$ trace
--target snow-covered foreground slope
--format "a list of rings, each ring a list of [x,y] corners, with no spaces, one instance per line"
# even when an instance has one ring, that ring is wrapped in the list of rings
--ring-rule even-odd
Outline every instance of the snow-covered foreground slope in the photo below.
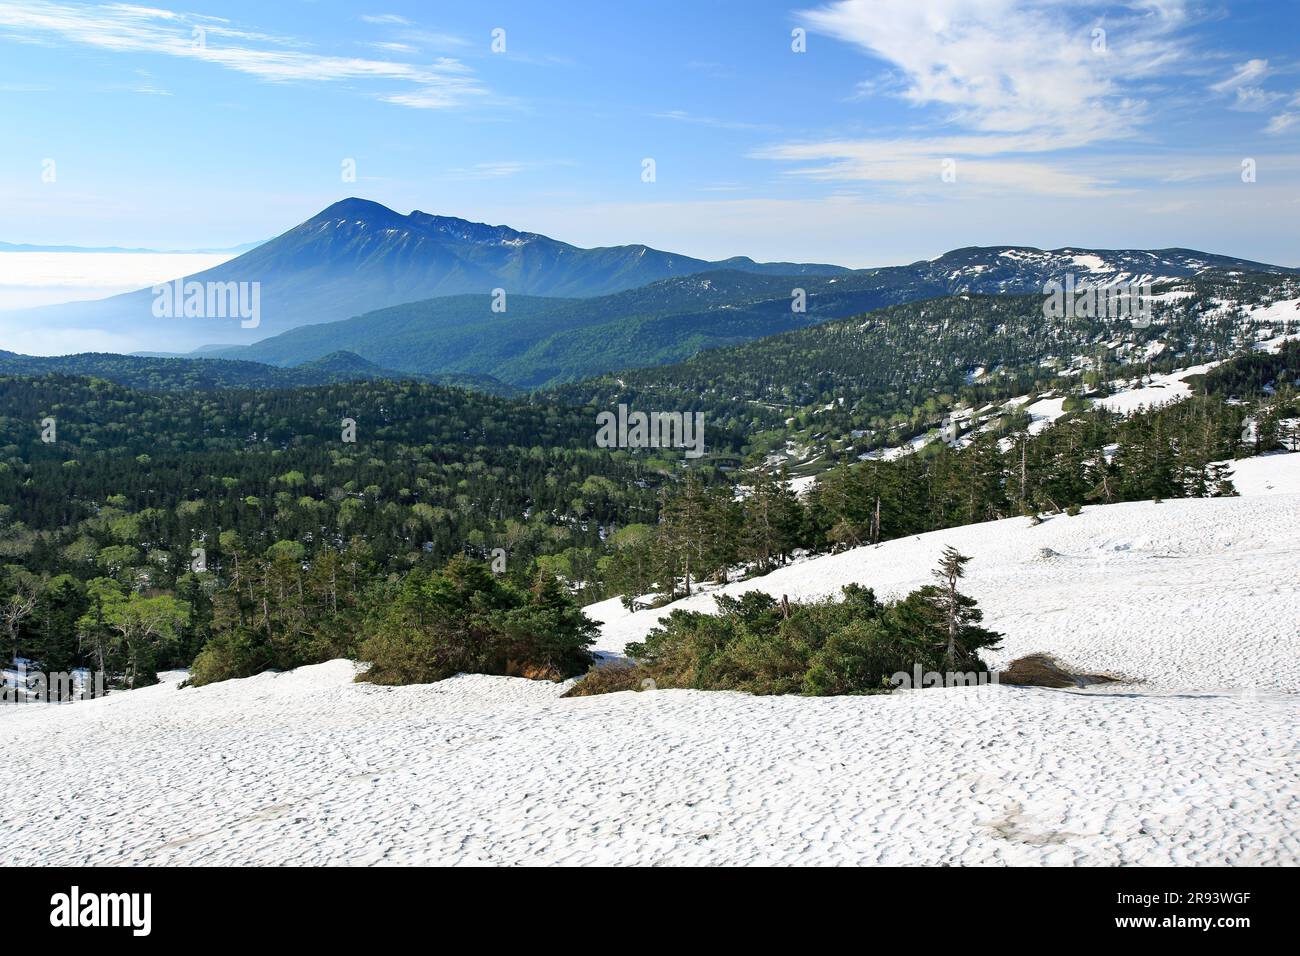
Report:
[[[181,692],[168,685],[59,708],[18,708],[0,721],[7,771],[0,783],[0,843],[5,863],[269,864],[456,863],[977,863],[1128,864],[1293,863],[1299,860],[1295,698],[1285,694],[1132,696],[990,686],[857,698],[758,698],[730,693],[658,691],[561,700],[559,685],[469,675],[433,685],[388,689],[350,683],[354,665],[338,662]]]
[[[988,626],[1007,635],[1000,651],[984,653],[997,666],[1029,653],[1048,651],[1076,670],[1111,673],[1159,687],[1200,689],[1269,687],[1300,690],[1300,495],[1271,495],[1225,499],[1187,499],[1087,507],[1077,516],[1054,515],[1035,527],[1022,517],[956,528],[817,558],[657,609],[628,614],[616,599],[586,609],[603,624],[599,649],[618,654],[629,641],[639,640],[673,607],[713,611],[713,594],[761,590],[793,600],[838,595],[841,586],[854,582],[874,588],[879,596],[900,596],[927,582],[944,546],[951,545],[972,557],[963,589],[980,601]],[[1300,466],[1298,456],[1270,467],[1280,473]]]
[[[0,706],[0,747],[8,771],[0,779],[0,862],[7,864],[732,863],[1300,864],[1300,697],[1295,693],[1300,620],[1300,496],[1273,494],[1254,498],[1111,506],[1030,528],[1024,519],[965,528],[816,560],[739,586],[809,597],[855,579],[886,592],[921,584],[944,542],[975,555],[969,582],[994,627],[1009,634],[1001,659],[1031,651],[1055,651],[1067,664],[1133,674],[1152,683],[1073,691],[991,686],[848,698],[757,697],[728,693],[662,690],[561,700],[565,685],[469,675],[432,685],[388,688],[351,683],[356,665],[341,661],[195,689],[164,685],[77,704]],[[621,617],[606,626],[607,647],[640,635],[662,611]]]

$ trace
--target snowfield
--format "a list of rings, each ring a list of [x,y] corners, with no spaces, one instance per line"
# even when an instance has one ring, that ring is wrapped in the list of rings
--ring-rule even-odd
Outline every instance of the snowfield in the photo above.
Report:
[[[661,691],[559,700],[560,686],[470,675],[434,685],[389,689],[352,684],[353,665],[340,661],[196,690],[163,686],[0,721],[13,771],[4,778],[5,863],[261,864],[492,863],[531,864],[991,863],[1114,864],[1295,863],[1300,856],[1296,823],[1295,700],[1285,695],[1130,697],[988,687],[865,698],[757,698],[727,693]]]
[[[603,623],[599,650],[618,655],[629,641],[640,641],[672,608],[712,611],[714,594],[759,590],[800,600],[836,595],[849,582],[873,587],[879,597],[900,596],[925,583],[946,544],[972,557],[962,589],[980,601],[988,625],[1006,635],[1000,651],[983,652],[989,664],[999,666],[1028,653],[1049,652],[1075,671],[1113,674],[1152,687],[1207,690],[1260,687],[1300,691],[1300,495],[1271,494],[1257,497],[1170,500],[1086,507],[1078,516],[1053,515],[1036,527],[1022,517],[940,531],[816,558],[753,579],[715,588],[664,608],[627,613],[617,599],[590,606],[586,613]],[[1274,456],[1276,473],[1300,473],[1300,455]]]
[[[1092,404],[1120,414],[1130,414],[1144,408],[1152,408],[1182,400],[1192,396],[1192,387],[1185,381],[1188,377],[1206,373],[1220,363],[1208,363],[1186,368],[1175,372],[1150,376],[1146,381],[1129,385],[1104,398],[1093,400]]]
[[[1240,495],[1289,494],[1300,495],[1300,453],[1273,453],[1230,462],[1233,469],[1233,483]]]
[[[1008,640],[997,660],[1043,650],[1078,668],[1117,672],[1146,682],[1070,691],[995,686],[822,699],[665,690],[561,700],[565,686],[478,675],[398,689],[351,683],[357,665],[343,661],[179,691],[176,673],[159,686],[78,704],[0,707],[0,748],[9,764],[0,786],[0,861],[6,864],[394,864],[398,863],[619,864],[1297,864],[1300,860],[1300,495],[1097,506],[1032,527],[1021,517],[814,559],[727,590],[763,589],[795,598],[831,593],[851,579],[891,594],[922,583],[947,542],[974,556],[967,585]],[[665,609],[628,615],[608,602],[590,609],[606,619],[601,646],[611,651],[644,634]],[[709,609],[708,596],[685,603]]]

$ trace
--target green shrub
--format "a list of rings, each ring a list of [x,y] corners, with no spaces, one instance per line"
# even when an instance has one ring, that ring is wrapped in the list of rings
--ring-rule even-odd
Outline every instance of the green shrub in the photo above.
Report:
[[[802,693],[812,696],[832,696],[883,692],[890,689],[889,677],[901,670],[910,670],[916,653],[896,632],[879,619],[856,621],[832,635],[823,647],[811,659],[801,685]]]
[[[243,629],[216,634],[203,648],[196,657],[190,669],[189,684],[195,687],[226,680],[253,676],[269,666],[269,652],[257,636]]]
[[[431,683],[463,672],[561,679],[581,673],[592,662],[588,650],[599,630],[581,611],[553,577],[540,572],[531,589],[526,592],[492,574],[486,566],[457,555],[441,571],[409,573],[387,609],[361,647],[361,657],[372,664],[358,679],[383,684]]]
[[[757,694],[801,694],[817,696],[878,693],[890,689],[890,679],[899,672],[930,671],[987,672],[978,650],[996,646],[1001,636],[981,626],[982,615],[973,599],[955,590],[966,559],[949,548],[937,576],[943,584],[922,586],[900,601],[882,605],[871,590],[854,584],[842,589],[842,600],[829,599],[801,604],[781,604],[761,591],[715,598],[718,614],[675,610],[640,643],[630,643],[625,650],[635,665],[619,667],[614,674],[597,668],[569,693],[576,696],[636,689],[648,678],[659,688],[742,691]]]

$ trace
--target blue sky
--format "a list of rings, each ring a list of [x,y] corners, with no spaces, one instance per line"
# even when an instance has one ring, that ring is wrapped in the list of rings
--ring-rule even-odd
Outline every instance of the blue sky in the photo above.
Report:
[[[829,261],[856,266],[910,261],[969,244],[1123,247],[1186,246],[1300,266],[1295,224],[1300,208],[1300,2],[1174,0],[855,0],[848,2],[337,3],[188,1],[180,7],[0,1],[0,241],[181,248],[226,246],[275,235],[345,195],[534,230],[585,246],[639,242],[701,256]],[[806,52],[793,52],[791,30],[806,30]],[[645,158],[655,159],[655,182],[641,181]],[[1242,162],[1254,160],[1255,182],[1242,182]],[[343,162],[356,163],[356,182],[343,182]],[[491,49],[497,28],[504,30],[505,52]]]

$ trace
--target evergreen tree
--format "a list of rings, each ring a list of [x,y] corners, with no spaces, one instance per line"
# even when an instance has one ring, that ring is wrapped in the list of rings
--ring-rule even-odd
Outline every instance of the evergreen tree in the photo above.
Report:
[[[747,492],[741,503],[742,519],[739,555],[741,559],[751,562],[759,573],[765,573],[786,562],[790,552],[796,545],[798,533],[802,524],[802,508],[796,495],[790,490],[788,478],[784,471],[776,475],[766,471],[760,471],[749,477]]]
[[[959,592],[957,585],[965,573],[965,565],[972,559],[949,546],[944,549],[938,566],[932,573],[940,585],[926,585],[914,593],[915,603],[928,610],[935,620],[928,627],[922,622],[927,615],[923,613],[917,616],[914,631],[933,633],[932,642],[943,648],[944,668],[949,671],[983,670],[977,651],[986,647],[996,647],[1002,636],[979,626],[983,616],[974,599]],[[904,601],[903,614],[908,610]]]

